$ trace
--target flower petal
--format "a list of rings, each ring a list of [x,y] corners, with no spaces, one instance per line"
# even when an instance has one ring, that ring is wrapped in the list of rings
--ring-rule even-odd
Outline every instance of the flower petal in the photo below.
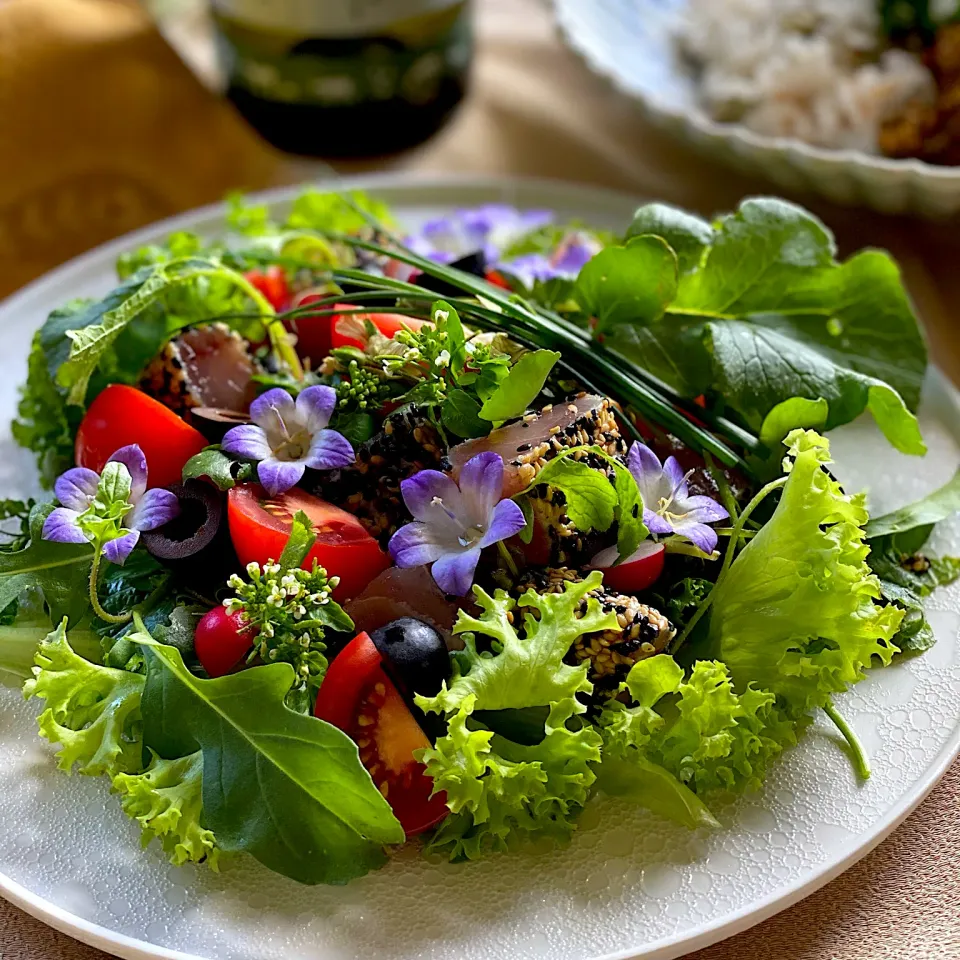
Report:
[[[712,527],[706,525],[687,518],[683,518],[674,524],[674,533],[688,540],[705,553],[711,554],[717,546],[718,536]]]
[[[522,510],[513,500],[505,499],[497,503],[488,522],[486,531],[478,544],[479,548],[484,548],[517,534],[525,527],[525,520]]]
[[[80,514],[75,510],[65,507],[58,507],[51,511],[44,522],[42,530],[42,539],[53,542],[68,543],[88,543],[88,538],[80,527],[78,521]]]
[[[582,268],[600,249],[596,243],[591,243],[585,237],[573,233],[555,252],[551,258],[552,267],[557,275],[573,278],[577,276]]]
[[[123,447],[114,452],[107,462],[118,462],[126,466],[131,478],[131,489],[128,502],[135,504],[141,499],[147,487],[147,461],[142,449],[136,444],[131,444]]]
[[[420,566],[435,561],[449,551],[461,549],[456,541],[438,537],[436,530],[428,524],[415,521],[405,525],[396,531],[389,541],[388,548],[397,566],[404,568]]]
[[[328,429],[322,429],[314,436],[304,461],[306,465],[314,469],[325,470],[346,466],[354,462],[355,458],[354,451],[350,443],[346,438],[336,431]]]
[[[103,545],[102,554],[109,562],[122,566],[138,542],[140,535],[139,530],[131,530],[127,533]]]
[[[159,488],[155,488],[147,491],[131,512],[124,517],[123,526],[134,530],[145,531],[152,530],[168,522],[180,514],[180,505],[177,496],[169,490]]]
[[[301,462],[281,461],[271,456],[261,461],[258,465],[258,477],[264,488],[270,496],[277,496],[296,486],[305,473],[305,464]]]
[[[277,414],[281,418],[287,417],[295,411],[295,402],[291,395],[285,390],[281,388],[274,388],[265,392],[255,399],[250,406],[250,417],[259,426],[269,433],[277,426]]]
[[[64,507],[81,512],[87,508],[95,496],[98,488],[99,476],[95,471],[81,467],[67,469],[54,483],[54,492],[59,501]]]
[[[661,488],[667,487],[663,479],[663,469],[659,460],[654,452],[648,447],[638,441],[633,444],[628,452],[627,462],[628,468],[638,484],[645,507],[652,509],[656,508],[661,496],[669,495],[670,491]]]
[[[481,551],[479,545],[461,553],[444,555],[433,563],[431,571],[435,581],[445,593],[452,594],[456,596],[464,596],[468,594],[473,583],[474,575]]]
[[[445,508],[456,517],[463,517],[464,509],[460,490],[449,475],[430,469],[420,471],[401,482],[401,492],[407,508],[415,519],[427,523],[437,522],[441,516],[446,516]],[[459,530],[464,526],[458,520]],[[442,506],[434,501],[442,501]]]
[[[307,388],[300,393],[295,402],[296,411],[301,422],[312,435],[318,433],[326,427],[329,422],[336,405],[336,393],[331,387],[323,385],[316,385]]]
[[[667,497],[671,495],[675,498],[680,499],[686,499],[688,491],[688,486],[683,469],[675,457],[671,456],[665,460],[663,467],[663,475],[667,480],[669,485],[669,489],[666,493]]]
[[[670,523],[663,517],[651,510],[644,508],[643,515],[643,521],[648,530],[652,533],[659,534],[668,534],[674,531]]]
[[[476,526],[484,529],[488,524],[495,507],[502,498],[504,465],[502,457],[495,452],[485,451],[471,458],[462,468],[459,478],[459,487],[464,509],[464,526]]]
[[[494,261],[495,266],[516,277],[528,288],[532,287],[536,281],[546,281],[556,276],[557,272],[550,262],[544,255],[537,253],[531,253],[517,257],[513,260],[501,262]]]
[[[266,434],[261,427],[250,424],[233,427],[225,434],[221,446],[225,452],[255,460],[265,460],[273,454],[269,445]]]
[[[684,498],[677,498],[671,506],[671,512],[688,515],[693,519],[702,523],[710,523],[729,518],[729,512],[719,503],[710,497],[703,495],[696,495]]]

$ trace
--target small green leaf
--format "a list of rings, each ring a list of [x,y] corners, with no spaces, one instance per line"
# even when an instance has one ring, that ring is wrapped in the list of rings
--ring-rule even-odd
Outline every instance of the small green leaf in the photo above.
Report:
[[[110,461],[104,466],[98,486],[97,499],[106,504],[124,503],[129,501],[132,485],[131,474],[125,465],[116,461]]]
[[[655,235],[666,241],[677,255],[680,272],[687,273],[698,265],[703,252],[713,241],[713,229],[710,224],[698,217],[673,207],[653,202],[638,209],[626,234],[626,239],[646,235]]]
[[[665,240],[657,236],[639,236],[632,238],[624,247],[610,247],[600,252],[583,267],[577,281],[576,296],[586,311],[597,318],[599,333],[621,324],[647,325],[660,319],[677,293],[678,271],[677,256]]]
[[[480,404],[464,390],[459,389],[451,392],[441,407],[441,418],[443,426],[457,436],[468,439],[485,436],[490,432],[491,426],[490,422],[480,418]]]
[[[304,511],[298,510],[294,516],[289,537],[278,561],[283,572],[301,567],[317,539],[313,523]]]
[[[871,518],[866,527],[866,534],[869,539],[894,534],[900,534],[914,528],[934,524],[950,516],[960,510],[960,469],[950,481],[922,499],[879,517]]]
[[[605,531],[612,525],[619,502],[617,492],[604,473],[569,457],[561,457],[550,461],[535,478],[533,485],[547,484],[563,492],[566,499],[566,512],[575,526],[584,531],[592,530]]]
[[[829,412],[829,403],[823,398],[812,400],[800,397],[793,397],[779,403],[771,409],[764,419],[759,434],[760,440],[779,462],[782,454],[782,441],[793,429],[800,428],[820,430],[826,422]]]
[[[647,537],[649,532],[642,520],[643,508],[642,496],[635,478],[627,468],[612,458],[605,458],[615,471],[615,480],[614,487],[618,500],[618,551],[620,559],[626,559],[636,551],[641,541]]]
[[[522,543],[529,544],[532,542],[534,531],[534,521],[533,512],[529,497],[525,496],[518,496],[516,501],[524,517],[525,523],[525,527],[518,533]]]
[[[338,413],[332,427],[340,433],[350,442],[354,449],[371,438],[375,432],[375,423],[371,414],[357,411],[350,413]]]
[[[484,403],[478,415],[485,420],[499,422],[521,415],[540,392],[551,370],[561,356],[559,352],[548,350],[537,350],[523,355]]]
[[[450,355],[450,361],[449,368],[455,380],[463,370],[466,359],[466,340],[462,325],[456,310],[445,301],[439,300],[433,303],[431,310],[431,316],[434,324],[438,330],[442,329],[446,334],[446,348]]]
[[[184,482],[193,479],[208,479],[222,491],[230,490],[238,482],[244,482],[254,478],[254,468],[251,462],[235,458],[223,452],[219,446],[211,446],[190,458],[183,467],[182,478]]]

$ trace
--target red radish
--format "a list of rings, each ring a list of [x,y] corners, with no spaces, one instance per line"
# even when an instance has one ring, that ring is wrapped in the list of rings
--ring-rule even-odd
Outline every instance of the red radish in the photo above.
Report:
[[[241,612],[229,614],[223,606],[217,606],[210,610],[198,623],[194,638],[195,651],[199,660],[211,678],[221,677],[229,673],[238,666],[250,650],[258,631],[252,628],[245,628],[245,621]]]
[[[665,557],[665,548],[663,544],[648,540],[641,543],[637,550],[628,558],[621,563],[614,565],[619,555],[615,546],[600,551],[591,562],[591,567],[603,571],[604,585],[623,593],[636,593],[648,588],[659,579],[664,569]]]

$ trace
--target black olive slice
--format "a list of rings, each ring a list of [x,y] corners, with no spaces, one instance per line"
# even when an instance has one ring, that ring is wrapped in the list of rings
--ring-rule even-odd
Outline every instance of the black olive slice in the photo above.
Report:
[[[185,483],[172,485],[167,488],[177,496],[180,504],[180,513],[176,518],[161,527],[142,533],[141,538],[148,551],[160,559],[174,561],[193,556],[208,547],[215,538],[223,520],[223,498],[215,488],[201,481],[190,480]]]
[[[482,278],[486,272],[486,259],[482,249],[462,257],[448,265],[451,267]],[[443,296],[459,296],[463,294],[462,288],[445,280],[430,276],[424,273],[417,276],[414,282],[427,289]]]
[[[221,442],[226,432],[234,426],[252,423],[248,413],[224,408],[208,407],[195,407],[190,410],[190,419],[194,427],[202,432],[211,443],[217,443]]]

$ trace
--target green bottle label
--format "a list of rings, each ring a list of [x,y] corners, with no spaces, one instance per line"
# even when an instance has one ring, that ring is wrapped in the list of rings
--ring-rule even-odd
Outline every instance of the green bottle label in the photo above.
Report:
[[[399,99],[416,106],[428,104],[436,98],[446,77],[463,75],[469,65],[472,38],[468,4],[465,0],[384,0],[323,2],[299,0],[215,0],[214,14],[218,27],[220,51],[231,85],[243,88],[260,99],[324,107],[348,107]]]

